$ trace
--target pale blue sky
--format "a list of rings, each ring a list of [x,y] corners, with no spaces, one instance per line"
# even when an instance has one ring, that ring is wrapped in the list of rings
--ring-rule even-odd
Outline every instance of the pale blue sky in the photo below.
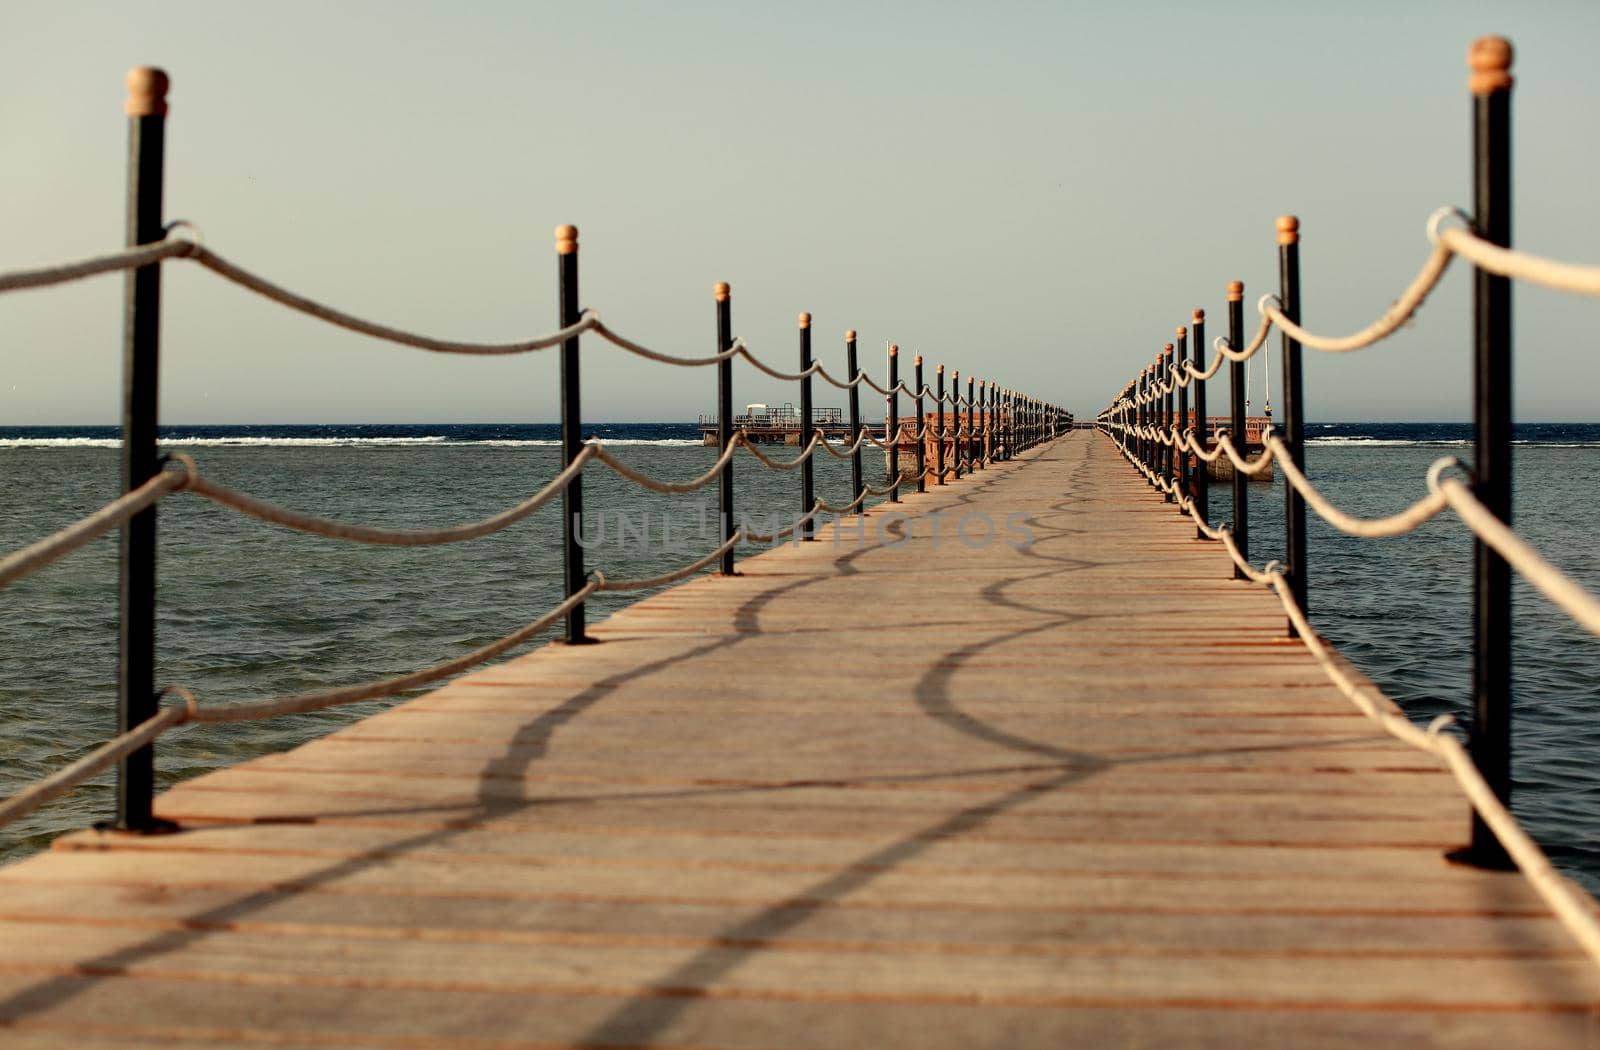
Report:
[[[581,226],[584,300],[626,333],[683,353],[712,349],[712,282],[733,282],[735,329],[775,364],[795,361],[795,313],[815,314],[818,356],[842,364],[844,328],[860,330],[864,362],[881,373],[886,342],[1093,414],[1199,305],[1220,334],[1225,282],[1245,279],[1249,304],[1276,282],[1273,217],[1292,210],[1302,217],[1305,318],[1314,329],[1339,333],[1365,324],[1391,301],[1427,254],[1424,220],[1439,204],[1471,204],[1465,50],[1475,35],[1502,32],[1516,43],[1516,239],[1524,248],[1600,263],[1600,151],[1591,135],[1600,106],[1600,5],[1589,3],[1279,3],[1253,4],[186,3],[13,5],[0,52],[0,269],[93,254],[121,243],[125,157],[124,72],[135,63],[161,64],[171,75],[167,216],[195,220],[213,248],[285,285],[380,320],[454,338],[510,339],[554,327],[554,225]],[[437,357],[341,332],[267,304],[184,262],[167,268],[162,417],[179,422],[538,421],[556,419],[553,356],[488,361]],[[0,424],[114,422],[117,413],[120,278],[0,297]],[[1465,419],[1469,413],[1469,274],[1456,270],[1416,324],[1378,351],[1307,361],[1307,396],[1312,419]],[[1518,288],[1518,416],[1530,420],[1600,420],[1600,303]],[[714,375],[653,366],[587,340],[585,411],[589,420],[687,419],[713,406]],[[739,402],[796,398],[742,366],[735,387]]]

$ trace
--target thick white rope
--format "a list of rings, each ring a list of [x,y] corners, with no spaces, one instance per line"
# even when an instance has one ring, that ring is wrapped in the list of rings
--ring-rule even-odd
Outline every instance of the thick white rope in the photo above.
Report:
[[[862,446],[867,441],[868,433],[864,428],[858,431],[856,439],[854,443],[841,449],[835,449],[819,429],[816,433],[816,437],[820,438],[821,447],[830,455],[841,460],[851,458]]]
[[[1563,925],[1596,963],[1600,963],[1600,921],[1594,913],[1592,902],[1556,871],[1538,845],[1530,838],[1484,780],[1459,740],[1440,732],[1453,719],[1444,715],[1425,730],[1393,711],[1384,696],[1348,670],[1348,665],[1323,641],[1295,601],[1281,567],[1274,561],[1260,571],[1242,557],[1228,528],[1212,529],[1202,521],[1192,501],[1182,498],[1183,508],[1207,535],[1221,540],[1233,563],[1253,581],[1271,587],[1303,643],[1336,688],[1364,714],[1391,735],[1419,749],[1439,756],[1451,771],[1471,805],[1481,815],[1514,862]],[[1450,456],[1436,462],[1429,474],[1429,486],[1450,495],[1459,492],[1476,505],[1477,501],[1461,482],[1437,476],[1443,469],[1459,464]],[[1521,542],[1479,503],[1482,513],[1514,542]],[[1584,592],[1584,597],[1600,616],[1600,604]],[[1145,468],[1124,451],[1124,455],[1137,467]]]
[[[795,469],[812,457],[823,438],[820,433],[815,433],[811,441],[801,453],[791,460],[775,460],[765,455],[754,442],[746,441],[744,446],[757,460],[770,469],[784,471]]]
[[[1436,720],[1431,730],[1422,730],[1407,719],[1377,706],[1353,677],[1344,671],[1294,600],[1282,571],[1275,571],[1270,583],[1302,641],[1337,688],[1370,718],[1396,738],[1442,758],[1474,808],[1482,817],[1518,868],[1595,963],[1600,964],[1600,921],[1594,913],[1592,899],[1573,888],[1553,867],[1540,847],[1524,832],[1512,814],[1490,788],[1460,742],[1440,732],[1449,717]]]
[[[593,581],[535,621],[490,644],[446,662],[380,682],[301,694],[269,701],[201,709],[187,690],[168,688],[187,697],[187,706],[166,708],[147,721],[101,746],[90,754],[0,803],[0,827],[14,821],[115,764],[123,757],[151,743],[166,730],[188,722],[224,723],[314,711],[355,702],[388,697],[445,678],[497,656],[539,633],[600,588]]]
[[[794,373],[785,372],[774,368],[766,364],[756,357],[741,345],[739,351],[740,355],[755,368],[776,379],[784,381],[799,381],[816,374],[822,367],[820,361],[815,361],[803,371]]]
[[[719,476],[728,466],[740,446],[748,441],[746,431],[740,430],[733,434],[728,446],[709,469],[698,477],[685,482],[663,482],[653,479],[631,467],[607,451],[601,442],[593,443],[585,447],[595,449],[596,457],[614,472],[640,486],[655,492],[681,494],[697,491]]]
[[[869,485],[863,484],[864,493],[874,496],[886,496],[903,485],[901,472],[897,469],[895,474],[883,488],[875,488]]]
[[[850,390],[866,381],[866,372],[858,371],[855,379],[847,381],[836,380],[818,361],[815,370],[815,374],[829,384],[841,390]]]
[[[190,714],[189,721],[208,723],[236,722],[281,715],[303,713],[360,701],[385,698],[454,675],[493,658],[534,637],[599,589],[599,583],[591,581],[549,611],[526,625],[491,643],[445,662],[382,681],[305,693],[267,701],[209,708],[199,707]]]
[[[1422,269],[1391,307],[1378,319],[1358,332],[1342,337],[1325,337],[1314,334],[1288,319],[1282,312],[1281,303],[1273,296],[1264,297],[1258,305],[1262,315],[1291,338],[1314,350],[1337,353],[1354,351],[1366,348],[1389,336],[1409,321],[1441,280],[1451,261],[1453,251],[1443,244],[1437,244]]]
[[[1462,228],[1431,229],[1430,234],[1441,248],[1461,255],[1483,270],[1502,276],[1524,280],[1557,290],[1589,295],[1600,295],[1600,267],[1570,264],[1551,260],[1495,245]]]
[[[516,354],[551,348],[594,327],[598,317],[588,311],[576,322],[551,334],[526,340],[503,343],[484,343],[443,340],[366,320],[290,291],[232,263],[205,246],[187,241],[191,248],[185,255],[221,276],[274,302],[339,327],[375,338],[432,352],[486,356]]]
[[[812,521],[822,510],[821,501],[816,501],[808,512],[796,520],[793,524],[769,534],[756,533],[746,529],[742,530],[742,534],[746,540],[757,543],[774,543],[790,537],[805,524]]]
[[[1289,449],[1278,437],[1268,435],[1267,448],[1277,459],[1286,479],[1302,496],[1308,505],[1329,524],[1343,533],[1362,538],[1385,538],[1409,533],[1442,512],[1447,502],[1443,493],[1434,491],[1394,515],[1375,519],[1358,518],[1339,510],[1316,489],[1294,463]]]
[[[609,580],[598,570],[591,571],[591,576],[598,585],[598,590],[605,592],[629,591],[659,587],[684,579],[711,565],[746,538],[742,531],[736,531],[732,537],[703,557],[694,562],[656,577],[643,579]]]
[[[0,802],[0,828],[25,816],[110,767],[126,756],[149,744],[166,730],[187,720],[188,715],[183,707],[162,708],[155,716],[97,748],[81,758]]]
[[[1429,474],[1429,487],[1445,499],[1452,509],[1478,538],[1492,548],[1536,588],[1593,634],[1600,635],[1600,600],[1550,562],[1497,517],[1479,500],[1469,487],[1458,480],[1439,477],[1441,470],[1457,464],[1453,458],[1445,457],[1435,463]]]
[[[699,367],[717,364],[746,352],[742,339],[736,339],[728,349],[713,355],[698,357],[684,357],[663,353],[626,338],[602,323],[596,310],[588,310],[584,315],[590,318],[593,332],[618,347],[634,354],[659,363],[682,367]]]
[[[142,485],[55,533],[16,551],[0,560],[0,588],[24,577],[78,549],[126,521],[172,492],[184,486],[187,479],[184,474],[164,470]]]
[[[847,504],[842,506],[836,506],[820,498],[816,500],[817,507],[821,510],[839,515],[847,514],[856,510],[868,495],[864,485],[863,491]]]
[[[286,509],[248,495],[200,476],[188,456],[179,453],[173,457],[189,466],[191,476],[184,489],[235,511],[263,521],[314,535],[372,545],[405,546],[425,546],[462,542],[495,533],[526,518],[563,491],[581,473],[585,463],[603,454],[598,445],[588,444],[570,464],[541,490],[512,507],[479,521],[456,526],[424,530],[384,528],[351,524]]]
[[[41,287],[77,280],[100,274],[137,268],[169,258],[190,255],[196,243],[190,240],[169,237],[164,240],[83,260],[28,270],[23,270],[0,274],[0,292]]]

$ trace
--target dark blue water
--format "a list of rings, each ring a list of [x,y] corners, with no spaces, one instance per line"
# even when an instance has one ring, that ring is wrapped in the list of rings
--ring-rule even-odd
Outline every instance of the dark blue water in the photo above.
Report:
[[[448,547],[400,549],[354,546],[286,532],[181,496],[161,504],[160,681],[187,684],[208,704],[241,701],[398,674],[484,644],[527,622],[560,599],[560,517],[553,507],[497,535]],[[162,436],[221,482],[299,509],[364,523],[418,527],[479,519],[523,498],[559,468],[559,428],[551,424],[170,426]],[[1311,614],[1318,627],[1421,722],[1447,710],[1465,715],[1469,664],[1471,534],[1447,513],[1406,538],[1360,542],[1310,521]],[[109,537],[0,593],[0,789],[6,794],[87,751],[112,733],[115,701],[116,540]],[[1554,860],[1594,890],[1600,881],[1600,644],[1525,586],[1516,594],[1516,811]],[[116,496],[118,472],[117,431],[106,427],[0,428],[0,550],[14,550]],[[1589,587],[1600,591],[1600,546],[1592,542],[1600,472],[1600,424],[1530,424],[1518,427],[1516,524],[1521,533]],[[1422,494],[1427,466],[1442,454],[1471,459],[1471,428],[1463,424],[1332,424],[1308,426],[1308,472],[1338,505],[1363,516],[1392,513]],[[601,545],[590,558],[612,575],[648,576],[690,560],[716,544],[705,528],[716,494],[659,498],[597,469],[586,476],[586,507],[651,522],[647,543]],[[373,703],[259,723],[182,729],[158,748],[162,784],[313,738],[385,705]],[[715,459],[692,424],[594,424],[587,430],[654,475],[681,480],[700,473]],[[103,778],[0,834],[0,858],[31,853],[60,832],[105,816],[110,779]],[[794,514],[798,478],[745,467],[736,472],[738,505],[765,514]],[[1253,551],[1257,563],[1281,555],[1282,488],[1251,485]],[[848,500],[848,464],[818,456],[818,494],[835,503]],[[597,618],[632,598],[602,594],[591,601]],[[868,457],[870,482],[883,479],[882,455]],[[1213,517],[1227,519],[1226,493],[1218,491]]]
[[[241,426],[212,424],[163,426],[160,431],[162,442],[186,447],[253,446],[306,447],[329,446],[358,447],[453,444],[510,444],[532,447],[559,442],[560,424],[478,424],[297,424]],[[120,430],[111,426],[0,427],[0,448],[118,447]],[[583,437],[601,437],[610,442],[684,442],[698,444],[699,430],[693,423],[591,424]]]
[[[1310,607],[1315,626],[1421,723],[1447,711],[1469,724],[1472,535],[1448,510],[1410,535],[1384,540],[1360,540],[1342,535],[1308,512]],[[1600,643],[1519,578],[1514,596],[1514,811],[1556,864],[1596,893],[1600,886]],[[1515,525],[1519,533],[1590,590],[1600,592],[1600,547],[1593,543],[1595,513],[1600,509],[1600,424],[1519,424],[1514,453]],[[1307,468],[1312,481],[1343,510],[1368,517],[1392,514],[1425,493],[1428,466],[1444,455],[1471,462],[1473,429],[1467,424],[1322,424],[1307,425]],[[1251,485],[1251,560],[1282,558],[1283,484]],[[1213,487],[1214,518],[1225,521],[1230,515],[1228,494]]]

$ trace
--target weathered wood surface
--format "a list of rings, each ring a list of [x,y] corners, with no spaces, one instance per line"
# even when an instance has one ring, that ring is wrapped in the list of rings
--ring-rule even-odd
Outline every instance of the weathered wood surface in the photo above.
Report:
[[[1077,432],[1033,454],[901,505],[912,520],[871,513],[865,546],[848,533],[745,561],[738,579],[702,578],[641,602],[594,628],[604,645],[542,648],[301,748],[186,782],[158,802],[183,833],[139,840],[82,832],[0,875],[0,1041],[19,1047],[123,1045],[873,1047],[1581,1046],[1597,1042],[1595,972],[1520,878],[1453,868],[1441,856],[1466,830],[1466,808],[1443,771],[1362,720],[1283,630],[1275,598],[1229,579],[1229,563],[1089,432]],[[951,541],[961,512],[987,513],[1003,534],[982,550]],[[1011,512],[1034,534],[1024,548],[1002,542]],[[897,521],[910,540],[885,547],[869,527]]]

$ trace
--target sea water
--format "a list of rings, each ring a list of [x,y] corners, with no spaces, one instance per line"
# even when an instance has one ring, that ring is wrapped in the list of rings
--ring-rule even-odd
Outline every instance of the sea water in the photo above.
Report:
[[[422,548],[362,547],[263,525],[196,499],[177,497],[160,504],[159,682],[189,686],[205,704],[238,702],[392,676],[466,652],[529,622],[560,600],[562,584],[559,500],[511,529],[469,543]],[[559,433],[553,425],[165,427],[163,445],[195,456],[208,477],[288,507],[359,523],[416,528],[477,520],[522,500],[559,470]],[[1472,541],[1448,512],[1407,537],[1369,542],[1342,536],[1310,515],[1310,601],[1313,623],[1421,723],[1444,711],[1465,715],[1469,693]],[[115,726],[116,540],[113,534],[0,593],[0,794],[9,794],[104,742]],[[1600,890],[1600,644],[1537,594],[1518,584],[1515,639],[1515,810],[1558,866]],[[0,551],[15,550],[115,497],[118,485],[118,442],[111,428],[0,428]],[[1600,591],[1600,548],[1591,542],[1600,478],[1600,425],[1535,425],[1518,428],[1515,526],[1557,564]],[[1470,427],[1450,424],[1311,424],[1308,428],[1308,472],[1340,507],[1365,517],[1392,513],[1424,493],[1427,467],[1440,456],[1471,457]],[[651,577],[714,548],[716,485],[689,496],[658,496],[595,468],[584,477],[593,546],[589,560],[613,577]],[[163,738],[157,750],[160,785],[307,741],[394,702],[374,701],[318,713],[234,725],[186,727]],[[589,428],[632,464],[657,477],[680,480],[702,473],[716,458],[693,424],[615,424]],[[112,780],[107,774],[0,833],[0,860],[35,852],[56,835],[108,815]],[[755,527],[791,522],[799,508],[798,473],[760,470],[740,459],[735,504],[756,514]],[[1282,553],[1283,491],[1280,483],[1250,486],[1252,554],[1258,564]],[[817,494],[838,505],[849,500],[849,464],[818,453]],[[638,596],[602,593],[589,600],[591,622]],[[884,457],[871,445],[864,456],[868,483],[884,481]],[[1212,485],[1213,520],[1230,517],[1228,486]]]

